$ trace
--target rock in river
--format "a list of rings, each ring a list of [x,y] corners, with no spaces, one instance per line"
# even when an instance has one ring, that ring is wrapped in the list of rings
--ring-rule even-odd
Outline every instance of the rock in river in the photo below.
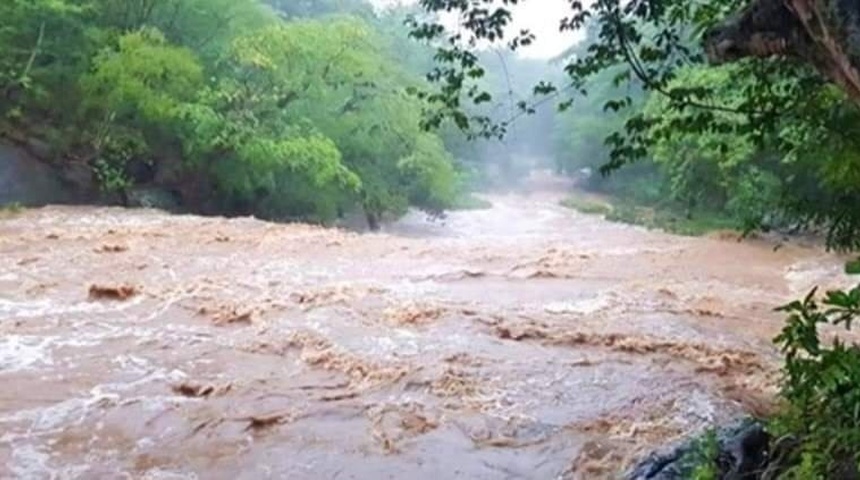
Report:
[[[745,419],[732,426],[716,429],[716,460],[717,478],[725,480],[753,480],[767,465],[767,453],[770,436],[761,424],[751,419]],[[698,437],[684,442],[665,451],[653,453],[637,465],[628,476],[628,480],[685,480],[691,478],[694,471],[701,461],[705,443],[704,438]]]

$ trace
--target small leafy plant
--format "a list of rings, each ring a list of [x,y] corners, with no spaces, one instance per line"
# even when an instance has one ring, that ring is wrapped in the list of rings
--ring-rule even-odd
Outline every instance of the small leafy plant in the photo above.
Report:
[[[691,453],[687,457],[691,460],[694,467],[690,475],[691,480],[718,480],[718,474],[717,463],[720,450],[717,435],[715,430],[711,429],[706,432],[704,436],[696,441]]]
[[[19,202],[15,201],[16,202],[12,202],[4,204],[0,204],[0,208],[4,211],[15,213],[20,212],[24,210],[24,206]]]
[[[24,211],[24,207],[21,203],[17,202],[13,202],[5,204],[0,204],[0,218],[14,216]]]
[[[786,405],[773,421],[773,430],[776,436],[794,436],[798,446],[791,456],[782,478],[856,478],[860,463],[860,347],[837,338],[825,342],[821,327],[841,326],[850,331],[853,322],[860,314],[860,286],[847,291],[829,291],[821,300],[816,300],[816,289],[803,298],[777,309],[788,314],[786,326],[774,340],[785,356],[781,393]]]

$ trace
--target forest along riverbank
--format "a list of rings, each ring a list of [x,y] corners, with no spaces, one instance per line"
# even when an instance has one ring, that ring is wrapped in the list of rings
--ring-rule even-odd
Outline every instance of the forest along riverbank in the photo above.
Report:
[[[771,308],[805,293],[812,285],[845,286],[841,260],[820,250],[789,245],[777,250],[765,242],[679,237],[608,222],[558,207],[559,194],[543,193],[492,197],[494,209],[452,213],[445,223],[427,223],[419,213],[409,216],[383,234],[362,235],[307,226],[170,215],[152,211],[64,207],[31,210],[0,222],[0,376],[5,388],[0,397],[0,477],[5,478],[311,478],[598,478],[611,475],[644,451],[708,425],[769,408],[778,360],[769,342],[783,321]]]

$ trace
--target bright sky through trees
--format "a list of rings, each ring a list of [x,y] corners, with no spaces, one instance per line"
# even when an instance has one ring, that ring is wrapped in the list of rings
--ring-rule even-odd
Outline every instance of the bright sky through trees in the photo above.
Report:
[[[559,32],[558,21],[568,15],[570,7],[566,0],[532,0],[512,8],[514,20],[512,26],[514,32],[525,28],[536,34],[537,38],[534,44],[518,52],[520,56],[527,58],[544,59],[552,58],[564,52],[568,47],[582,39],[582,35],[578,32]],[[416,3],[416,0],[370,0],[375,6],[382,7],[400,4]]]

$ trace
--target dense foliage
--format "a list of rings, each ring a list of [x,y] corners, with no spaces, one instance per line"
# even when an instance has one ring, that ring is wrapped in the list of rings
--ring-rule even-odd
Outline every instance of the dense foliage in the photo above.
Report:
[[[860,354],[856,345],[847,344],[837,338],[831,342],[823,338],[825,328],[842,327],[848,330],[860,315],[860,286],[846,291],[829,291],[820,303],[813,290],[806,298],[780,308],[789,315],[786,326],[776,340],[786,358],[782,392],[786,407],[775,422],[775,434],[790,436],[796,446],[785,453],[787,461],[784,466],[788,471],[789,478],[855,478],[860,468],[860,453],[856,450],[860,442],[860,391],[856,388],[860,380]]]
[[[377,13],[364,1],[152,0],[125,3],[105,0],[12,0],[0,4],[0,111],[3,135],[13,138],[37,139],[51,146],[50,159],[63,169],[92,172],[85,182],[124,197],[138,185],[161,187],[175,191],[186,205],[195,210],[329,221],[360,206],[374,225],[384,214],[399,214],[411,204],[437,212],[450,206],[460,194],[461,174],[440,138],[419,128],[421,102],[405,92],[422,84],[418,65],[401,62],[411,55],[400,48],[406,38],[401,15]]]
[[[565,78],[535,82],[532,98],[517,105],[526,114],[549,96],[561,112],[553,141],[558,170],[571,172],[596,167],[621,178],[593,181],[592,186],[688,212],[703,210],[722,214],[744,228],[804,228],[827,231],[830,246],[848,249],[860,248],[860,185],[857,180],[859,146],[854,144],[859,126],[857,106],[839,89],[826,83],[811,67],[783,57],[741,61],[729,67],[706,66],[700,42],[703,33],[748,2],[656,0],[629,2],[598,0],[594,2],[570,2],[570,16],[556,20],[563,31],[583,30],[588,39],[572,48],[564,60]],[[499,43],[512,50],[525,49],[535,36],[529,31],[510,32],[516,1],[422,0],[426,12],[458,16],[463,28],[452,33],[443,28],[442,16],[415,17],[412,35],[437,45],[439,62],[429,76],[439,87],[424,93],[433,106],[425,115],[424,126],[432,128],[450,117],[473,136],[503,136],[512,128],[511,116],[493,117],[467,107],[485,98],[480,83],[485,71],[481,57],[473,48],[482,42]],[[634,164],[635,173],[615,172],[622,166]]]

